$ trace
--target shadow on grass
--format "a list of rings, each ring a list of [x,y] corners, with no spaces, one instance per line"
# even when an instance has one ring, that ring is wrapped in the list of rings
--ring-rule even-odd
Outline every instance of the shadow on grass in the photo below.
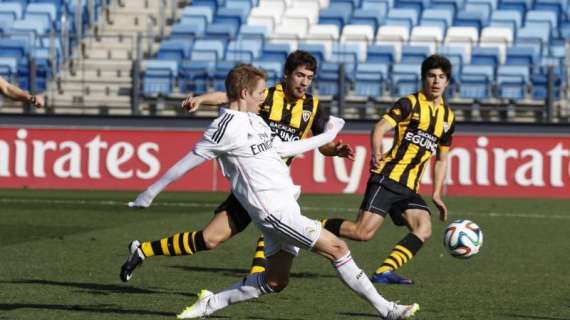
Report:
[[[12,281],[0,281],[0,283],[21,284],[42,285],[62,286],[60,287],[76,288],[88,291],[90,294],[105,295],[118,293],[137,294],[175,294],[190,297],[196,297],[196,294],[190,293],[176,292],[160,290],[146,289],[124,285],[118,285],[94,283],[69,282],[46,280],[16,280]]]
[[[225,276],[237,277],[237,278],[246,276],[250,270],[235,268],[204,267],[174,265],[169,268],[178,269],[190,272],[198,272],[219,273]],[[336,278],[337,276],[333,274],[323,274],[308,272],[301,272],[299,273],[291,273],[290,276],[292,278],[315,279],[326,278]]]
[[[346,316],[352,317],[365,318],[363,317],[369,318],[373,318],[378,319],[378,314],[366,313],[347,312],[340,312],[339,314]]]
[[[22,309],[58,310],[67,311],[87,312],[92,313],[107,314],[140,315],[162,316],[172,318],[174,317],[174,313],[147,310],[129,309],[124,309],[111,305],[101,304],[103,305],[76,305],[54,304],[34,304],[12,303],[0,303],[0,310],[7,311]]]
[[[562,318],[558,317],[542,316],[526,315],[516,314],[505,314],[503,315],[510,318],[521,319],[530,319],[549,320],[570,320],[570,318]]]

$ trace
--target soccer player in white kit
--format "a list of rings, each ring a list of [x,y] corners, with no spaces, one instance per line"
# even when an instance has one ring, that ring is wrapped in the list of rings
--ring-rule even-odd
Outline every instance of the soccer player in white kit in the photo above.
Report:
[[[182,311],[177,317],[181,319],[200,318],[211,314],[232,304],[253,299],[265,294],[281,291],[286,287],[293,259],[298,253],[300,248],[310,250],[330,260],[338,275],[345,284],[372,305],[384,319],[406,319],[414,315],[419,308],[418,304],[400,305],[386,300],[377,291],[366,275],[354,262],[346,243],[322,227],[319,221],[310,219],[302,215],[297,200],[301,189],[294,184],[290,176],[289,168],[282,159],[314,149],[333,140],[345,123],[342,119],[331,117],[324,133],[307,139],[291,142],[283,142],[277,137],[273,138],[270,128],[262,118],[257,115],[260,106],[264,99],[265,74],[251,65],[239,65],[230,71],[225,82],[230,109],[222,109],[219,117],[212,122],[191,152],[166,172],[162,178],[147,189],[158,193],[170,183],[207,160],[217,159],[225,176],[229,179],[233,193],[248,212],[257,228],[261,230],[265,238],[265,252],[268,259],[268,267],[265,272],[250,274],[246,278],[230,287],[215,294],[206,290],[200,292],[196,303]]]

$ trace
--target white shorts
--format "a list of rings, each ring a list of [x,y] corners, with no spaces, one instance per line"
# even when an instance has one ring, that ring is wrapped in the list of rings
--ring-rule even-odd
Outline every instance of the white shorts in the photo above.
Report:
[[[276,192],[263,192],[256,195],[258,201],[257,205],[249,203],[245,207],[258,229],[263,233],[265,240],[265,252],[266,256],[270,256],[282,250],[297,256],[300,248],[305,249],[311,249],[319,238],[321,231],[321,225],[320,221],[311,219],[302,215],[298,204],[294,196]]]

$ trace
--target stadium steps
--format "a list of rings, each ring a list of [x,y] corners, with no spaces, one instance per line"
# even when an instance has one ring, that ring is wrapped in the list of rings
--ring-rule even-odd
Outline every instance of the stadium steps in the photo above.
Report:
[[[60,113],[57,109],[80,114],[102,113],[107,114],[129,114],[131,109],[132,68],[137,46],[136,37],[137,33],[154,35],[144,37],[140,43],[143,55],[151,55],[158,49],[159,45],[154,36],[159,36],[161,32],[169,34],[171,21],[181,14],[181,10],[173,10],[172,5],[178,6],[177,2],[157,0],[123,0],[114,3],[99,21],[83,38],[75,56],[48,85],[48,106],[55,106],[54,113]],[[162,30],[159,13],[164,13],[165,18]],[[74,106],[78,108],[77,112],[73,111]],[[162,7],[164,2],[166,6]]]

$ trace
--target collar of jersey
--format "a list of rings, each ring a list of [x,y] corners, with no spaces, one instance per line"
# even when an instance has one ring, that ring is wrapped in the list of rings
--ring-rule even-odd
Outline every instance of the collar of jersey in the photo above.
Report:
[[[423,90],[420,90],[418,94],[420,104],[422,101],[427,103],[427,104],[431,106],[430,102],[429,104],[427,98],[423,92]],[[439,105],[433,107],[434,110],[439,108],[440,107],[444,108],[445,105],[444,100],[444,99],[443,96]]]
[[[288,103],[292,103],[288,98],[283,89],[284,85],[283,86],[283,82],[279,82],[275,87],[275,91],[277,91],[281,93],[287,102]],[[306,93],[301,99],[297,99],[300,100],[305,100],[306,98]]]

